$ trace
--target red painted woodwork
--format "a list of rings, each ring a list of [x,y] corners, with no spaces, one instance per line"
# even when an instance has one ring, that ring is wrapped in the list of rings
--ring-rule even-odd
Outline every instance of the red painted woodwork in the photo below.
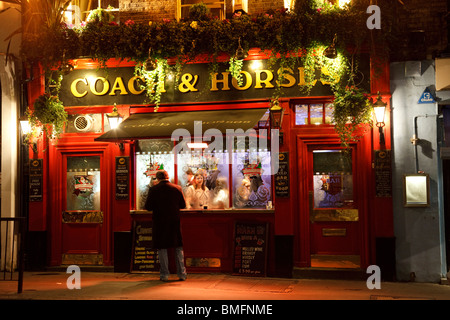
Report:
[[[357,255],[360,253],[359,238],[359,222],[346,222],[340,221],[338,222],[315,222],[311,224],[311,254],[321,254],[344,255]],[[323,229],[328,229],[326,228],[333,229],[339,228],[347,230],[345,236],[323,236]]]
[[[102,247],[102,232],[104,232],[101,224],[95,223],[62,223],[62,253],[78,253],[76,254],[85,253],[103,253],[101,249]]]
[[[183,211],[181,214],[181,225],[183,237],[183,246],[185,258],[221,258],[221,268],[191,267],[187,267],[188,273],[203,272],[225,272],[229,273],[233,272],[234,244],[234,223],[239,221],[266,222],[269,224],[268,236],[269,242],[267,247],[268,253],[267,275],[275,275],[275,269],[274,222],[274,213],[264,213],[253,210],[241,210],[234,212],[227,210],[219,210],[216,212],[203,213],[198,211]],[[132,214],[132,219],[152,221],[151,214],[136,213],[138,214]]]
[[[49,265],[60,265],[62,252],[94,251],[99,249],[104,255],[104,265],[113,264],[113,233],[117,231],[131,231],[130,209],[134,209],[135,204],[134,183],[134,143],[125,143],[125,151],[120,151],[117,144],[93,141],[100,133],[71,133],[62,135],[59,140],[46,145],[41,138],[38,143],[39,151],[36,155],[30,153],[30,157],[44,158],[43,201],[29,203],[29,231],[48,231]],[[223,271],[229,272],[232,268],[233,222],[239,219],[248,219],[254,221],[265,221],[270,222],[269,269],[274,271],[274,235],[293,235],[293,255],[295,267],[309,267],[311,251],[326,252],[316,240],[316,228],[322,228],[320,223],[312,227],[309,220],[308,193],[310,189],[308,177],[309,155],[308,148],[314,145],[339,146],[339,139],[331,125],[295,126],[295,113],[292,108],[294,101],[309,103],[331,101],[331,97],[281,98],[281,105],[285,110],[282,128],[283,140],[279,150],[289,152],[290,166],[290,196],[286,198],[274,198],[275,213],[270,215],[263,213],[242,214],[230,212],[226,214],[185,213],[182,218],[186,257],[213,257],[218,256],[222,259]],[[355,180],[354,189],[358,190],[357,197],[359,212],[359,223],[350,226],[352,238],[341,245],[361,254],[361,267],[375,263],[375,238],[380,237],[393,237],[392,198],[375,198],[374,172],[372,168],[373,150],[385,148],[390,149],[391,128],[390,117],[389,64],[384,64],[381,78],[371,82],[373,98],[379,90],[384,102],[388,103],[384,130],[386,145],[380,146],[377,128],[371,129],[355,147]],[[102,207],[104,213],[104,225],[83,230],[77,226],[63,225],[61,219],[65,195],[65,170],[63,158],[69,154],[100,154],[102,158]],[[115,200],[114,193],[115,178],[114,167],[115,157],[121,155],[130,156],[130,200]],[[159,107],[159,112],[167,111],[204,110],[212,107],[225,109],[253,107],[254,103],[266,102],[246,100],[227,103],[222,102],[195,104],[191,103]],[[29,83],[28,97],[30,105],[45,90],[42,75],[35,69],[35,79]],[[112,111],[113,106],[91,106],[87,107],[66,107],[68,113],[103,113]],[[133,112],[149,112],[149,106],[135,107],[120,105],[119,112],[126,117]],[[97,63],[90,60],[78,59],[76,68],[97,68]],[[131,66],[135,63],[112,59],[108,63],[108,67]],[[264,53],[255,51],[247,59],[260,58]],[[86,234],[85,238],[80,238],[79,234]],[[90,246],[96,242],[96,249]],[[329,247],[335,245],[323,243]]]

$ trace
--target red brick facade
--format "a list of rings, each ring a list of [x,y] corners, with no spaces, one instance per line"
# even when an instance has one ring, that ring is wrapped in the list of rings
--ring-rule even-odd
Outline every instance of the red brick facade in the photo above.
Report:
[[[176,18],[177,4],[177,0],[151,0],[153,1],[145,0],[119,0],[119,4],[120,20],[123,21],[130,19],[136,22],[161,21],[164,19],[169,19],[171,20]],[[248,0],[248,14],[257,14],[272,9],[279,9],[284,8],[284,0]],[[233,0],[225,0],[225,10],[227,18],[231,17],[233,11]]]

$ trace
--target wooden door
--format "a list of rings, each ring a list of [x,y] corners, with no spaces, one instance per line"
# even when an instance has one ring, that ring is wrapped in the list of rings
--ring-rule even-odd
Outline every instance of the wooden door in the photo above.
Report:
[[[310,243],[311,267],[332,267],[355,268],[359,267],[359,255],[360,251],[359,236],[359,212],[357,202],[357,190],[355,182],[355,150],[344,150],[335,145],[308,146],[308,167],[307,172],[310,227]]]
[[[103,265],[103,259],[107,239],[106,235],[107,231],[104,223],[106,219],[105,214],[105,203],[106,199],[105,186],[105,173],[103,169],[103,162],[104,160],[103,153],[66,153],[62,155],[63,165],[61,191],[60,201],[62,202],[61,232],[62,240],[61,248],[62,258],[62,264],[91,265]]]

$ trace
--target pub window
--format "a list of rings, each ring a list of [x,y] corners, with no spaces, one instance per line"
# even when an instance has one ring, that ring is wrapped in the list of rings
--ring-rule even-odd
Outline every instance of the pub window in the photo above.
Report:
[[[171,182],[180,185],[186,198],[187,209],[201,210],[205,209],[254,208],[264,209],[272,201],[271,182],[271,155],[269,149],[255,149],[250,137],[239,137],[230,142],[229,151],[226,147],[226,138],[224,138],[223,149],[192,149],[179,145],[174,146],[172,140],[139,140],[136,149],[136,210],[144,210],[149,187],[154,186],[156,171],[163,169],[169,173]]]
[[[333,111],[333,107],[332,103],[313,103],[309,104],[299,104],[295,105],[295,125],[314,125],[329,124],[333,124],[333,118],[332,120]]]
[[[248,0],[234,0],[233,7],[233,12],[237,10],[242,10],[248,13],[249,13],[248,8]]]
[[[100,157],[96,156],[77,156],[75,157],[67,157],[67,174],[66,178],[67,184],[66,211],[89,210],[100,210]]]
[[[172,150],[173,148],[173,144],[171,140],[164,140],[139,140],[136,149],[136,205],[138,210],[144,210],[145,203],[149,187],[153,186],[155,182],[155,178],[157,170],[165,170],[169,173],[170,181],[175,184],[174,176],[175,170]]]
[[[217,1],[211,0],[177,0],[177,20],[184,19],[189,17],[189,9],[192,5],[203,2],[209,9],[210,13],[212,17],[216,17],[222,20],[225,19],[225,1],[215,0]]]
[[[222,209],[229,208],[229,167],[227,159],[227,153],[222,150],[214,150],[194,149],[192,150],[183,152],[177,155],[178,159],[178,180],[183,190],[186,199],[187,209]]]
[[[271,188],[271,158],[270,153],[267,149],[263,150],[249,149],[238,149],[233,151],[233,164],[232,169],[233,185],[232,183],[233,205],[234,208],[265,208],[272,199]]]
[[[353,193],[353,183],[352,160],[351,152],[349,153],[338,150],[317,150],[313,152],[313,173],[314,195],[314,208],[352,208],[354,204]]]
[[[82,22],[86,20],[91,10],[99,8],[106,9],[118,20],[118,14],[119,0],[102,0],[92,1],[76,0],[72,0],[65,11],[63,15],[63,19],[66,24],[70,27],[80,27]]]

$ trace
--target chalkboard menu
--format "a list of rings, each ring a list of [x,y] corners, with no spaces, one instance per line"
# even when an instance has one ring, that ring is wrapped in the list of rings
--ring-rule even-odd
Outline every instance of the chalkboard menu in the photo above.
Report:
[[[157,258],[157,250],[152,248],[152,221],[136,221],[136,219],[133,223],[133,243],[132,247],[131,264],[131,272],[138,272],[159,271],[159,262]]]
[[[38,201],[42,201],[43,197],[43,159],[30,159],[29,162],[29,201],[33,202]]]
[[[288,152],[280,152],[279,155],[279,169],[274,178],[275,184],[275,195],[278,197],[289,197],[289,163]]]
[[[234,259],[233,272],[234,274],[250,276],[266,276],[267,257],[268,223],[258,223],[236,222],[234,232]]]
[[[115,168],[116,178],[116,200],[127,200],[129,197],[129,156],[121,156],[116,158]]]
[[[392,186],[391,169],[392,171],[391,162],[391,150],[375,150],[374,164],[375,174],[375,181],[376,197],[392,197]]]

